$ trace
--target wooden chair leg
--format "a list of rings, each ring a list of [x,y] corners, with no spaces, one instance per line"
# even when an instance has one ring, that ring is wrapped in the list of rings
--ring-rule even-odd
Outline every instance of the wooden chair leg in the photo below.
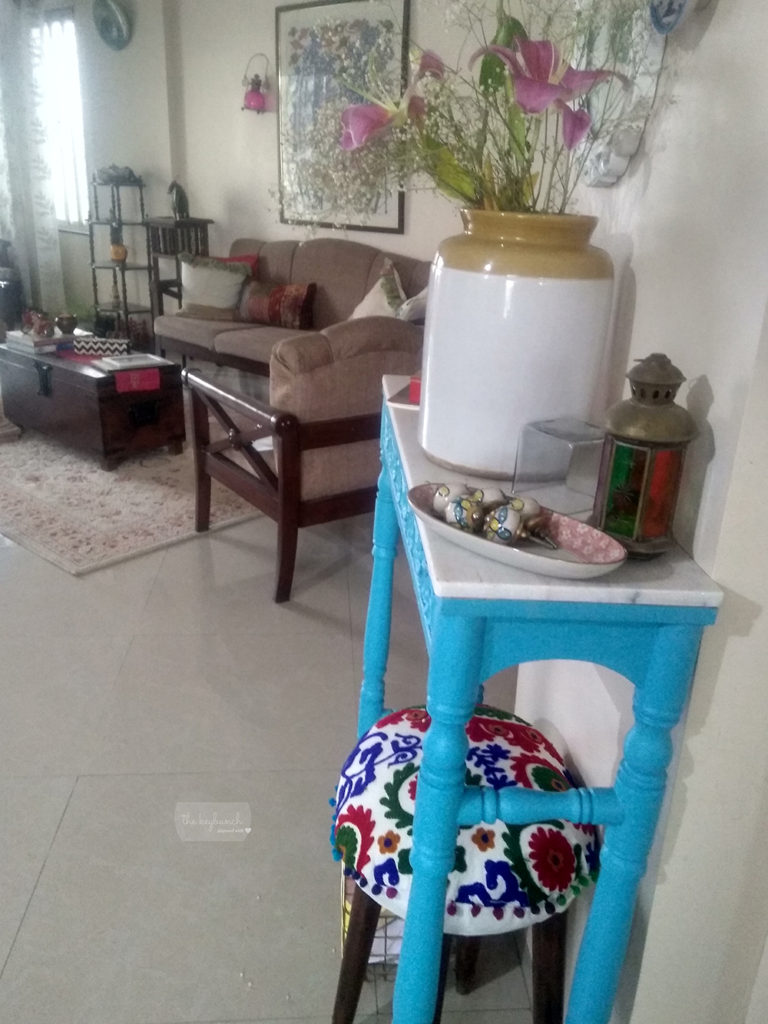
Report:
[[[276,583],[274,597],[275,603],[283,603],[290,599],[297,550],[298,528],[296,521],[292,517],[291,521],[279,520],[278,525],[277,558]]]
[[[196,485],[195,506],[195,528],[197,532],[204,532],[208,530],[210,522],[211,490],[211,477],[206,473],[199,471],[197,475]]]
[[[380,906],[363,890],[355,886],[351,904],[349,923],[343,953],[332,1019],[332,1024],[353,1024],[380,913]]]
[[[204,464],[205,457],[203,449],[210,441],[210,428],[207,407],[200,397],[192,390],[193,446],[196,485],[195,490],[195,528],[197,532],[203,532],[208,530],[210,522],[211,490],[211,476],[205,471]]]
[[[567,913],[558,913],[546,921],[534,926],[532,932],[532,984],[533,1024],[562,1024],[564,1008],[564,986]]]
[[[472,991],[481,941],[481,936],[462,936],[456,938],[455,944],[456,948],[455,968],[456,988],[458,993],[464,995],[468,994]]]

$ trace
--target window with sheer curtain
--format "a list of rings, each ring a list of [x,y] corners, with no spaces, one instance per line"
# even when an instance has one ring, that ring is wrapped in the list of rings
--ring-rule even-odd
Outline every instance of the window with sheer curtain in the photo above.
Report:
[[[35,82],[39,97],[39,112],[43,121],[44,147],[47,155],[56,220],[65,224],[79,224],[86,221],[88,213],[88,189],[85,156],[82,103],[78,67],[77,44],[73,7],[45,11],[43,22],[32,29],[32,47],[40,57],[35,62]]]

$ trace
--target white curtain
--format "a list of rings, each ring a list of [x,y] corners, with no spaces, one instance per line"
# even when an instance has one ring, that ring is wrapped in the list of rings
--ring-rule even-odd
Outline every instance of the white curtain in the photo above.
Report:
[[[45,150],[44,119],[41,114],[41,94],[35,83],[35,71],[40,61],[40,32],[32,32],[43,24],[43,6],[40,0],[0,0],[0,238],[11,241],[15,258],[23,280],[25,299],[30,306],[56,314],[65,307],[59,240],[49,165]]]

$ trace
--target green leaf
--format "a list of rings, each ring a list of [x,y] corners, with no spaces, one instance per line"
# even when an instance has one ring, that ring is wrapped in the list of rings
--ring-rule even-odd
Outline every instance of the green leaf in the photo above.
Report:
[[[485,92],[490,92],[504,87],[508,77],[508,72],[502,60],[494,54],[488,54],[481,61],[479,80],[480,89]],[[517,38],[526,39],[527,34],[522,24],[516,19],[510,16],[503,16],[500,20],[491,44],[507,47]]]
[[[434,141],[426,144],[429,151],[430,173],[439,190],[451,198],[473,203],[476,198],[475,184],[473,176],[462,167],[448,148]]]

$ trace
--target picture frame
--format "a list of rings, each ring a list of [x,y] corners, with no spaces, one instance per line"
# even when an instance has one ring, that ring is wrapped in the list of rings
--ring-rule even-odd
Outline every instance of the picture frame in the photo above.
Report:
[[[404,230],[404,194],[401,188],[384,185],[375,206],[364,213],[344,213],[340,221],[337,198],[327,184],[320,191],[303,171],[312,157],[311,134],[321,109],[330,110],[330,104],[362,103],[368,100],[345,83],[351,77],[349,62],[353,59],[361,70],[372,47],[387,57],[386,73],[399,90],[406,86],[408,67],[409,0],[312,0],[276,7],[280,219],[282,223],[402,234]],[[339,61],[343,59],[346,76],[338,73]],[[337,137],[342,137],[340,120]]]

